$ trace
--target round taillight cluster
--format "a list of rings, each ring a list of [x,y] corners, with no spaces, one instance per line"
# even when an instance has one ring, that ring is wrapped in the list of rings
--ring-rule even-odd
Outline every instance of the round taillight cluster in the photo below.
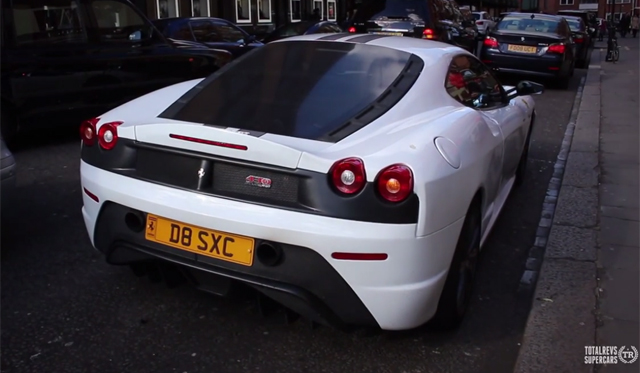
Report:
[[[379,194],[386,200],[392,202],[400,202],[406,199],[410,195],[413,190],[413,175],[410,168],[401,164],[394,164],[383,169],[378,175],[376,179],[376,183]]]
[[[117,127],[124,122],[109,122],[101,125],[96,134],[96,126],[99,121],[99,118],[95,118],[83,122],[80,127],[80,133],[84,146],[92,146],[97,138],[100,147],[106,150],[110,150],[115,147],[118,138]]]
[[[366,176],[363,161],[358,158],[349,158],[336,162],[331,168],[330,173],[333,185],[339,191],[345,194],[354,194],[362,190],[366,183]]]
[[[401,202],[407,199],[412,192],[414,187],[413,174],[410,168],[401,164],[393,164],[380,171],[376,177],[375,186],[379,196],[389,202]],[[343,194],[350,195],[354,195],[363,190],[366,185],[366,176],[364,162],[358,158],[346,158],[335,163],[331,168],[329,172],[332,184],[336,190]]]

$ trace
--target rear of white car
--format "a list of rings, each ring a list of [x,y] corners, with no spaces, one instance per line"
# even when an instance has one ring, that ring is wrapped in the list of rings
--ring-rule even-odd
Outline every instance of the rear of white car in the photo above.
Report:
[[[487,12],[481,11],[483,12],[472,12],[479,33],[486,34],[488,29],[489,29],[495,25],[495,23],[491,17]]]
[[[338,327],[353,325],[399,330],[420,326],[434,315],[464,218],[461,212],[438,229],[423,234],[417,224],[425,206],[417,194],[415,170],[402,154],[415,154],[417,148],[403,147],[392,152],[381,145],[393,141],[395,134],[383,137],[376,151],[370,145],[344,148],[342,140],[384,115],[409,112],[395,106],[418,79],[424,62],[410,53],[379,47],[371,54],[362,52],[363,45],[349,44],[320,48],[293,41],[280,47],[274,42],[269,57],[278,57],[281,70],[256,71],[257,67],[235,67],[236,71],[261,82],[252,87],[220,76],[173,86],[127,104],[97,119],[84,123],[81,171],[85,223],[93,244],[112,264],[133,264],[159,258],[178,265],[199,288],[223,295],[235,281],[249,285],[293,310],[316,321]],[[433,145],[420,146],[421,156],[452,171]],[[288,66],[286,56],[302,50],[308,57],[307,63]],[[314,81],[335,64],[343,64],[330,80]],[[295,87],[278,82],[279,74],[296,74]],[[151,117],[139,109],[152,107],[154,111]],[[344,85],[345,78],[359,84]],[[323,61],[339,57],[339,61]]]

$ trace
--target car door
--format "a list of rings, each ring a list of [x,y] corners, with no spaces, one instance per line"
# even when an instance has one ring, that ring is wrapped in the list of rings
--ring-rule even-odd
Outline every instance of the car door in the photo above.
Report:
[[[88,83],[91,88],[91,99],[107,108],[120,104],[157,89],[182,81],[194,78],[194,70],[199,61],[194,61],[194,56],[173,47],[159,33],[145,16],[127,2],[120,0],[88,0],[88,7],[93,23],[96,41],[92,46],[91,53],[101,65],[103,71],[90,77]]]
[[[237,27],[223,20],[203,19],[205,20],[193,20],[189,22],[196,41],[203,43],[212,48],[227,50],[236,58],[251,50],[254,46],[247,44],[249,35]]]
[[[76,109],[83,105],[84,98],[83,87],[87,77],[87,73],[95,67],[87,54],[88,40],[85,17],[80,3],[75,0],[14,0],[10,7],[3,8],[3,29],[5,41],[2,52],[2,98],[13,103],[16,117],[24,121],[61,112],[65,113],[70,109]],[[42,124],[51,123],[48,121],[33,121]],[[10,4],[4,1],[3,6]]]

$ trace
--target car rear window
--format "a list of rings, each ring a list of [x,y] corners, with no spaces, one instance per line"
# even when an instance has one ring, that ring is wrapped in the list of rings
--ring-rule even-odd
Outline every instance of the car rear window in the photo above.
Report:
[[[560,23],[556,20],[525,17],[504,16],[496,27],[497,30],[512,31],[540,32],[545,33],[553,33],[557,32]]]
[[[481,15],[477,13],[473,13],[473,18],[474,16],[475,20],[479,20],[481,19]]]
[[[567,19],[567,21],[569,25],[571,31],[582,31],[581,24],[579,20],[571,19]]]
[[[388,48],[352,43],[295,41],[269,44],[237,60],[193,89],[160,116],[179,120],[309,139],[323,139],[335,131],[340,130],[359,114],[381,100],[380,96],[395,82],[412,60],[412,54]]]
[[[421,0],[371,0],[362,3],[358,9],[354,17],[354,21],[359,23],[374,20],[408,20],[423,21],[427,19],[429,14],[427,1]]]

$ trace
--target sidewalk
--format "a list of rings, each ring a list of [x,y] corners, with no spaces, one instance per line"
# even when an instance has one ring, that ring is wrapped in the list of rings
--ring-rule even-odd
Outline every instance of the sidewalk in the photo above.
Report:
[[[620,38],[620,61],[615,64],[605,61],[606,43],[598,42],[592,56],[584,88],[578,94],[579,103],[568,127],[546,198],[539,230],[551,230],[547,240],[539,236],[531,253],[542,253],[542,266],[537,273],[535,255],[531,255],[530,279],[538,276],[534,299],[515,369],[517,373],[532,372],[567,373],[590,372],[640,372],[640,359],[625,364],[616,353],[617,364],[586,364],[585,356],[595,356],[593,351],[585,352],[588,346],[614,346],[631,354],[621,354],[623,360],[632,361],[640,346],[639,258],[640,222],[639,200],[640,188],[640,122],[640,74],[639,39]]]

